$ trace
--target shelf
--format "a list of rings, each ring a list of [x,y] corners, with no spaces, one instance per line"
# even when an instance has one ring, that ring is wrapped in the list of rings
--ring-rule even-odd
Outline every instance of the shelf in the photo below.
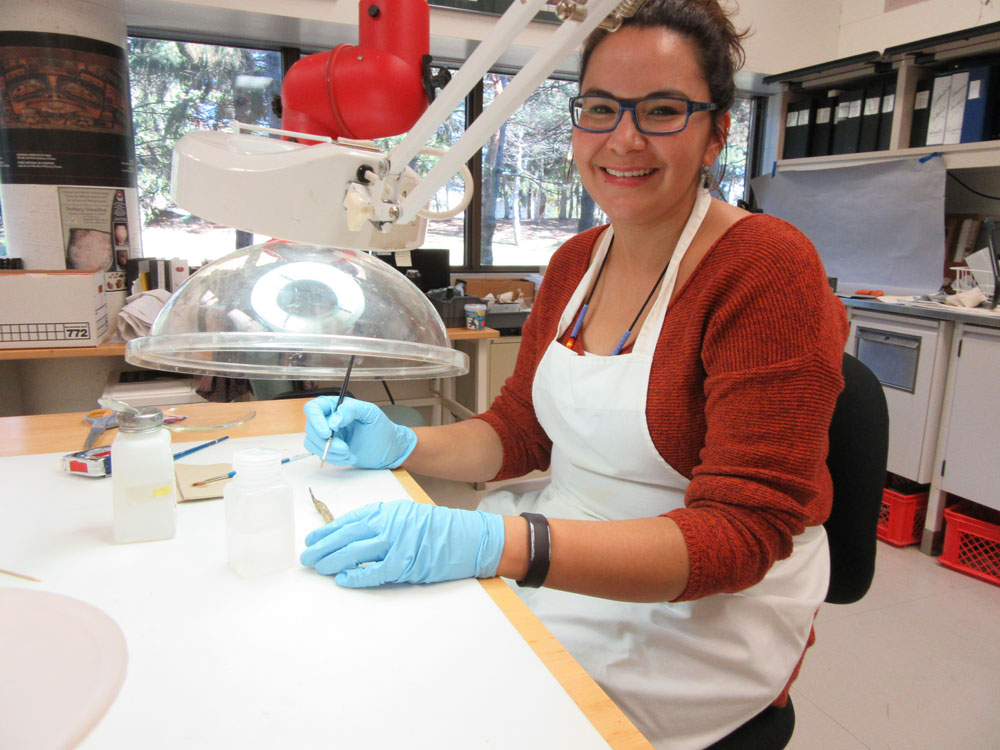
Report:
[[[946,169],[953,170],[1000,167],[1000,141],[985,141],[981,142],[933,146],[904,149],[800,158],[776,161],[777,171],[803,171],[847,167],[913,158],[919,158],[939,152],[944,158]]]
[[[875,51],[864,53],[775,75],[766,76],[763,80],[763,84],[782,83],[800,84],[804,86],[812,84],[816,81],[825,81],[830,75],[858,77],[872,74],[874,65],[880,58],[880,53]]]
[[[20,348],[12,349],[0,349],[0,360],[24,360],[119,356],[124,356],[126,346],[125,342],[106,342],[97,346],[85,347]]]

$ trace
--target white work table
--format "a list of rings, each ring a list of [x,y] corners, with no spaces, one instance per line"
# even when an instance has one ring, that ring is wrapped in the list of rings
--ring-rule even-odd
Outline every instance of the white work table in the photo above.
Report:
[[[500,579],[350,591],[300,565],[269,577],[246,581],[227,568],[222,501],[180,503],[175,539],[118,546],[112,542],[111,481],[70,475],[59,469],[59,456],[80,446],[88,428],[77,415],[0,418],[0,465],[5,475],[0,505],[0,567],[40,579],[38,583],[0,574],[0,586],[67,595],[100,609],[119,625],[128,647],[127,675],[117,698],[81,748],[278,747],[411,748],[545,748],[648,747],[648,743]],[[319,467],[319,460],[305,459],[283,467],[294,489],[297,539],[322,523],[309,498],[309,486],[336,516],[366,502],[427,497],[406,473]],[[301,421],[301,401],[254,402],[259,417],[227,432],[233,438],[177,461],[204,464],[229,462],[235,450],[252,445],[272,446],[290,456],[302,452],[302,433],[284,428]],[[205,442],[216,433],[175,433],[174,440]]]

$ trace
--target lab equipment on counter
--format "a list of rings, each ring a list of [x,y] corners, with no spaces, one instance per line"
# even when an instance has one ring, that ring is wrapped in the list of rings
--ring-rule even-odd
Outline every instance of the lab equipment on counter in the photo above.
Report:
[[[548,1],[527,0],[511,5],[488,34],[399,142],[386,155],[371,142],[332,140],[316,123],[289,117],[286,126],[317,131],[319,135],[269,129],[235,123],[233,132],[193,131],[183,136],[173,148],[172,197],[179,206],[213,221],[275,237],[361,250],[418,248],[423,242],[427,219],[449,218],[461,211],[471,198],[471,179],[467,174],[464,200],[450,212],[432,213],[426,207],[441,186],[445,185],[567,56],[599,25],[614,31],[625,17],[633,15],[643,0],[561,0],[554,10],[562,22],[495,99],[446,152],[426,145],[471,89],[479,83]],[[314,89],[307,95],[313,103],[339,102],[337,87],[356,88],[356,80],[338,81],[338,73],[320,72],[312,78]],[[373,127],[353,137],[375,138],[401,132],[376,121],[383,116],[381,107],[357,113]],[[407,165],[420,153],[435,153],[441,157],[427,175],[421,178]],[[379,78],[390,76],[392,67],[362,54],[357,64],[382,69]],[[250,135],[247,130],[284,136],[280,139]],[[298,84],[283,92],[283,99],[300,93]]]
[[[468,356],[452,349],[437,315],[415,285],[367,252],[417,249],[423,242],[427,221],[454,217],[470,203],[472,178],[464,164],[598,24],[613,32],[642,5],[642,0],[561,0],[554,11],[563,22],[448,151],[427,147],[428,141],[546,4],[546,0],[526,0],[512,5],[398,144],[384,154],[373,141],[338,140],[320,133],[293,132],[234,123],[232,132],[191,131],[174,146],[171,185],[173,201],[191,213],[233,227],[295,242],[274,241],[239,250],[199,270],[176,292],[154,321],[148,336],[128,342],[126,361],[155,369],[228,377],[328,379],[343,376],[350,355],[358,356],[356,376],[365,379],[417,379],[461,375],[468,371]],[[309,73],[283,93],[283,101],[332,102],[337,109],[342,91],[341,77],[311,69],[320,58],[309,56]],[[427,210],[433,196],[460,170],[467,186],[460,204],[440,213]],[[425,177],[420,177],[408,165],[420,153],[441,157]],[[361,113],[375,128],[365,138],[388,136],[381,109]],[[384,80],[392,63],[361,56],[355,60]],[[324,129],[290,117],[289,126]],[[302,98],[300,86],[316,87]]]
[[[354,356],[353,377],[364,379],[409,379],[460,375],[468,370],[468,356],[451,347],[445,328],[429,300],[410,282],[389,265],[363,252],[272,240],[237,251],[200,269],[173,295],[157,317],[148,336],[127,342],[126,359],[131,363],[155,369],[227,377],[248,377],[258,379],[289,379],[308,371],[310,379],[341,379],[349,363]]]
[[[111,461],[114,467],[112,478],[114,539],[116,543],[138,542],[173,538],[176,530],[176,507],[174,470],[170,434],[164,426],[162,411],[151,407],[131,408],[117,412],[119,431],[111,447]],[[122,407],[129,406],[120,402],[113,402]]]
[[[280,452],[265,448],[252,448],[235,453],[233,463],[236,474],[233,481],[225,487],[223,495],[229,567],[244,578],[256,578],[288,568],[293,564],[295,555],[294,514],[291,485],[282,477]]]

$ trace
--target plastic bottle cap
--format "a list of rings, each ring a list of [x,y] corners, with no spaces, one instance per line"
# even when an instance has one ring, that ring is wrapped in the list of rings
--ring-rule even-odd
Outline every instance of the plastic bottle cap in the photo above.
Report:
[[[235,453],[233,459],[233,467],[236,472],[236,477],[245,479],[270,475],[280,472],[281,462],[281,453],[276,450],[258,447],[241,450]]]
[[[121,411],[116,413],[119,430],[127,433],[137,433],[151,431],[163,426],[163,414],[161,410],[153,407],[143,407],[138,409],[134,413]]]

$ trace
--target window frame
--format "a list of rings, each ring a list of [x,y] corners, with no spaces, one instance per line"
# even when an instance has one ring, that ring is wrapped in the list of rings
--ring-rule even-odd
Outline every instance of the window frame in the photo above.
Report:
[[[257,40],[237,40],[229,37],[180,32],[169,32],[141,27],[129,27],[126,35],[130,37],[228,46],[239,48],[277,52],[281,55],[282,75],[286,75],[290,67],[303,56],[326,50],[270,43]],[[463,231],[463,265],[450,267],[453,274],[495,273],[500,274],[537,273],[542,265],[482,265],[482,209],[481,200],[474,199],[466,210]],[[749,188],[749,179],[760,174],[764,142],[764,131],[767,98],[753,92],[737,92],[743,96],[751,97],[753,104],[751,139],[746,168],[748,188],[746,198],[752,201],[752,194]],[[484,86],[481,79],[465,98],[466,128],[483,112]],[[481,197],[483,181],[482,168],[482,147],[469,160],[467,165],[473,177],[473,188],[477,197]],[[237,229],[234,250],[252,244],[254,234]],[[460,67],[464,61],[445,57],[433,59],[434,66]],[[491,74],[515,75],[519,69],[508,66],[497,66],[489,70]],[[573,75],[554,73],[549,78],[565,81],[575,80]]]

